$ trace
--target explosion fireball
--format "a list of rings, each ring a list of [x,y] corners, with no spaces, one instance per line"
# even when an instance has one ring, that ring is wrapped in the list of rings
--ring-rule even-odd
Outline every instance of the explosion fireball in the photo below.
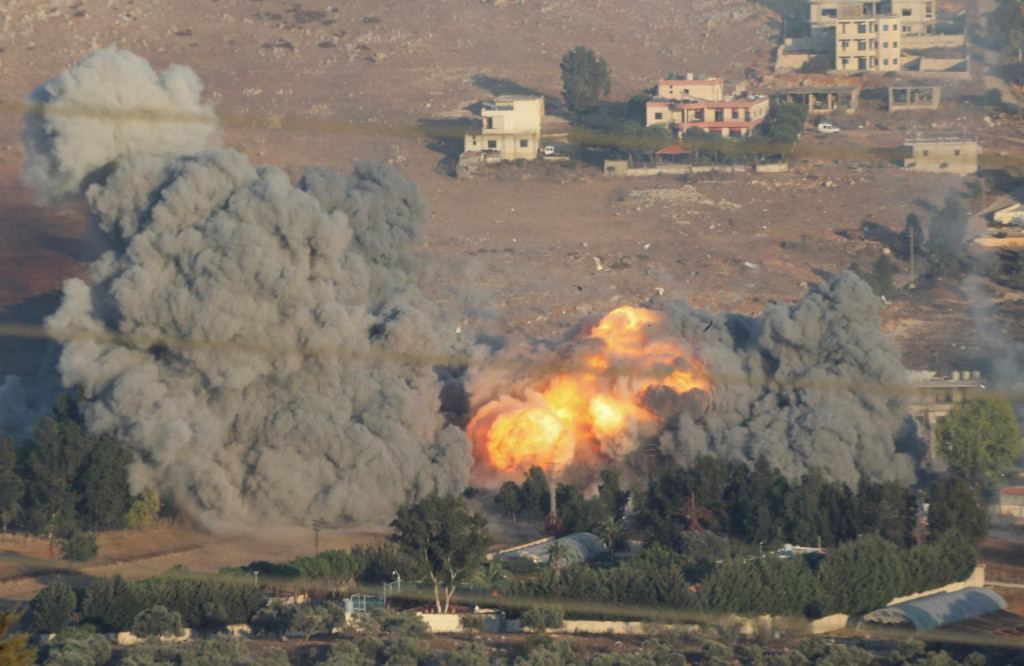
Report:
[[[663,427],[653,413],[644,407],[644,398],[651,389],[667,388],[681,395],[694,390],[708,392],[708,380],[682,339],[668,331],[663,313],[643,308],[621,307],[605,315],[592,327],[575,336],[561,352],[566,360],[553,374],[541,377],[519,397],[501,397],[480,407],[467,427],[478,461],[484,461],[501,472],[522,472],[533,466],[565,466],[577,461],[598,458],[618,460],[635,450],[639,441],[647,434],[654,434]]]

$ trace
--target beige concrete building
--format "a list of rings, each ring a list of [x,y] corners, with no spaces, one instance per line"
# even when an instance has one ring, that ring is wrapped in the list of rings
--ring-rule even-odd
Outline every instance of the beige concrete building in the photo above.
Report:
[[[464,152],[497,152],[503,160],[528,159],[536,159],[540,148],[541,126],[545,113],[543,97],[526,95],[502,95],[489,102],[484,101],[479,120],[479,129],[466,134],[464,140]]]
[[[692,126],[727,137],[738,138],[750,136],[756,126],[765,121],[770,108],[770,100],[767,96],[746,95],[729,100],[709,101],[694,99],[677,100],[656,98],[647,103],[647,126],[659,124],[668,125],[679,138]]]
[[[910,372],[910,377],[913,390],[913,397],[909,412],[917,424],[918,434],[928,445],[928,458],[933,462],[938,459],[936,445],[935,430],[939,420],[948,414],[956,404],[976,399],[984,393],[985,389],[979,371],[953,371],[950,377],[935,377],[935,372],[925,371]]]
[[[802,86],[802,87],[782,89],[774,94],[776,103],[794,103],[803,105],[807,107],[809,115],[828,115],[840,110],[849,113],[855,112],[858,106],[860,90],[860,86]]]
[[[881,16],[894,16],[900,19],[900,33],[906,35],[921,35],[933,33],[935,28],[935,17],[934,0],[809,0],[806,15],[807,26],[811,36],[820,39],[831,40],[835,35],[837,21],[843,19],[860,19]]]
[[[891,14],[866,18],[846,19],[837,19],[835,26],[835,48],[836,56],[835,69],[839,71],[874,71],[878,72],[897,71],[901,68],[900,21],[898,17]]]
[[[996,515],[1008,516],[1020,519],[1024,519],[1024,486],[1011,486],[1001,490],[999,496],[999,502],[996,508]]]
[[[723,101],[725,97],[725,81],[720,78],[712,78],[697,76],[689,73],[682,76],[671,74],[658,82],[657,89],[657,97],[662,99],[675,100],[693,99],[707,101]]]
[[[907,154],[903,161],[903,167],[916,171],[960,174],[965,175],[977,173],[979,148],[976,137],[962,132],[916,132],[907,136],[904,142],[904,149]]]
[[[916,84],[908,84],[906,85],[893,85],[888,87],[888,112],[911,110],[933,110],[938,109],[941,95],[941,86]]]

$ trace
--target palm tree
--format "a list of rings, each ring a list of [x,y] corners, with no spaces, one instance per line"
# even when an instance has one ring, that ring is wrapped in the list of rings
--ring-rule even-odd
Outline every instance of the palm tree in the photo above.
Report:
[[[501,562],[492,560],[483,568],[477,570],[473,577],[472,582],[487,590],[489,594],[495,595],[505,591],[508,578],[507,571]]]
[[[550,565],[554,568],[556,572],[560,571],[562,561],[566,558],[569,553],[569,547],[564,539],[559,538],[554,540],[548,545],[547,552]]]
[[[610,517],[604,519],[596,526],[594,531],[603,541],[610,554],[616,553],[616,547],[621,541],[624,533],[623,522]]]

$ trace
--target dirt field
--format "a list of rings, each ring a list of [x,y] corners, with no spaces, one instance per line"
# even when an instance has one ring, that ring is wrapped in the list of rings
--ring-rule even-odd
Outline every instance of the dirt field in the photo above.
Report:
[[[769,301],[794,301],[813,283],[853,263],[871,264],[883,246],[862,231],[867,222],[895,232],[911,212],[927,220],[950,190],[968,194],[973,178],[908,173],[872,158],[867,148],[898,145],[906,129],[958,122],[982,134],[984,148],[1003,155],[1007,177],[1017,177],[1021,145],[1005,139],[1021,129],[1010,117],[991,121],[970,100],[984,91],[970,81],[951,89],[941,112],[893,117],[881,110],[879,93],[886,80],[864,77],[865,95],[859,114],[833,118],[845,132],[823,138],[809,132],[802,142],[814,155],[794,162],[791,174],[639,179],[608,179],[594,166],[503,166],[476,180],[454,180],[437,167],[451,147],[432,145],[409,131],[422,120],[462,117],[473,104],[501,93],[534,91],[548,95],[548,112],[559,114],[559,59],[576,43],[597,48],[613,70],[612,100],[621,103],[668,72],[700,72],[740,79],[749,74],[751,86],[792,85],[814,77],[771,77],[768,62],[780,22],[778,10],[791,11],[796,3],[735,0],[688,0],[684,9],[670,0],[624,3],[611,0],[441,0],[426,2],[351,0],[337,4],[272,0],[170,0],[158,4],[129,0],[8,0],[0,22],[0,322],[36,324],[57,304],[63,279],[84,273],[93,252],[84,211],[76,207],[42,208],[19,182],[21,102],[34,86],[51,78],[93,49],[110,43],[136,51],[160,69],[174,62],[189,65],[200,75],[224,125],[222,143],[247,154],[256,164],[278,164],[295,179],[312,164],[346,171],[360,158],[388,161],[417,182],[432,206],[422,285],[439,304],[460,314],[462,329],[545,338],[564,334],[584,315],[657,297],[683,297],[707,309],[756,313]],[[1010,339],[1024,339],[1020,306],[1012,299],[988,309],[962,284],[935,284],[882,309],[886,325],[909,367],[939,370],[974,366]],[[309,530],[231,540],[173,527],[151,533],[111,534],[101,537],[102,562],[80,570],[83,575],[150,575],[180,562],[199,570],[311,552]],[[0,579],[49,568],[45,542],[0,543]],[[43,353],[40,341],[0,336],[0,375],[31,373]],[[2,582],[5,599],[28,599],[47,578],[43,576]],[[347,547],[369,535],[323,533],[324,547]],[[977,336],[978,312],[984,311],[1000,336]]]

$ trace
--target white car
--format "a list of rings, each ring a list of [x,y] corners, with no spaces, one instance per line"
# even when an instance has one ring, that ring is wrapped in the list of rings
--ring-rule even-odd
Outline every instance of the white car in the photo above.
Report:
[[[551,156],[555,155],[555,147],[552,145],[544,145],[542,151],[544,156]]]
[[[828,134],[841,132],[840,128],[835,126],[828,122],[822,122],[817,125],[817,131],[820,133],[826,133]]]

